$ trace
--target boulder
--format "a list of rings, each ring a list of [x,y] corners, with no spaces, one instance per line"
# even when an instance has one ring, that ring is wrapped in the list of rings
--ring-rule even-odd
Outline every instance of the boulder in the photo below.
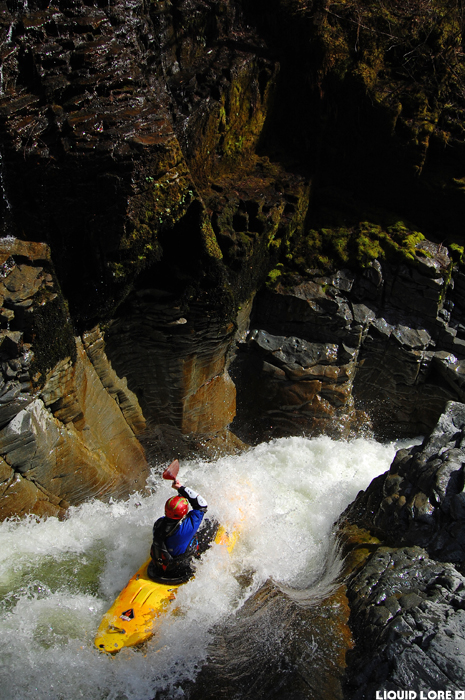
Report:
[[[399,545],[417,545],[423,547],[438,560],[452,562],[462,569],[465,562],[465,531],[462,504],[464,498],[465,430],[465,404],[449,402],[436,427],[422,445],[399,451],[388,472],[374,480],[367,490],[358,496],[345,515],[348,519],[380,535],[385,541]]]
[[[421,547],[405,547],[398,549],[380,547],[360,572],[353,576],[348,587],[348,597],[351,610],[350,623],[356,639],[355,649],[348,652],[344,696],[356,700],[374,696],[377,691],[414,691],[420,697],[420,691],[462,691],[465,681],[465,578],[450,564],[434,561]]]
[[[273,434],[287,434],[290,430],[291,425],[319,433],[325,423],[327,430],[334,430],[341,412],[350,413],[352,406],[352,383],[355,372],[355,356],[344,347],[333,343],[313,343],[298,337],[275,336],[264,330],[256,328],[250,331],[247,341],[249,352],[253,353],[256,370],[248,388],[251,401],[261,415],[265,414],[273,425]],[[339,427],[344,431],[347,427],[340,423]]]
[[[449,402],[431,434],[421,445],[399,450],[388,472],[376,478],[365,491],[361,492],[341,517],[339,524],[343,538],[349,542],[353,528],[365,528],[380,539],[360,558],[347,559],[350,571],[347,581],[347,594],[351,610],[349,623],[354,634],[355,648],[347,655],[346,696],[354,699],[370,697],[378,690],[395,691],[451,691],[463,689],[465,681],[465,576],[464,522],[465,404]],[[351,546],[359,540],[362,531],[358,530]],[[364,547],[362,536],[360,547]]]

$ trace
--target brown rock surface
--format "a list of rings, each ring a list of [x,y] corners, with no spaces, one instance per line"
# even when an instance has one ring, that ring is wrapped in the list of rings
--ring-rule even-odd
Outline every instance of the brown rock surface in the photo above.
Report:
[[[55,499],[42,491],[37,485],[14,470],[2,459],[0,463],[0,520],[15,515],[23,515],[29,513],[40,516],[59,515],[64,512],[63,509],[67,504],[60,504],[60,499]]]
[[[64,423],[47,410],[42,400],[36,397],[26,409],[19,412],[12,421],[0,431],[0,452],[9,466],[15,470],[14,479],[4,493],[2,516],[13,515],[20,503],[20,511],[47,514],[58,512],[57,508],[47,507],[44,500],[62,508],[64,503],[76,505],[91,497],[124,496],[131,491],[143,488],[148,471],[143,450],[116,403],[102,385],[92,365],[78,341],[78,357],[70,372],[61,373],[65,383],[61,385],[54,374],[51,380],[55,387],[55,393],[48,392],[46,383],[44,396],[55,398],[64,389],[72,394],[75,410],[65,415],[59,407],[57,413],[68,422]]]
[[[155,429],[166,433],[189,436],[199,440],[212,438],[217,433],[221,433],[233,420],[235,413],[235,387],[228,373],[226,354],[231,342],[234,329],[232,325],[220,324],[213,314],[200,317],[195,310],[183,317],[180,306],[169,306],[167,302],[146,290],[130,301],[128,309],[122,318],[113,322],[106,335],[107,346],[112,363],[118,374],[126,376],[138,397],[148,424],[148,435]]]
[[[0,431],[0,452],[8,464],[23,477],[21,492],[25,492],[25,481],[31,482],[35,487],[27,486],[29,497],[35,494],[37,488],[49,497],[75,505],[90,497],[110,495],[123,496],[129,492],[143,487],[148,472],[143,451],[134,434],[126,422],[116,403],[103,387],[80,343],[78,343],[78,357],[73,369],[72,386],[74,393],[74,404],[79,409],[65,425],[47,410],[42,400],[37,398],[24,410],[18,413],[10,423]],[[37,512],[37,507],[43,510],[42,505],[36,506],[32,499],[23,511]],[[65,372],[66,381],[64,385],[69,392],[70,382]],[[60,394],[60,384],[55,391]]]
[[[236,395],[234,383],[226,372],[207,381],[191,395],[187,396],[184,402],[184,412],[182,426],[182,432],[186,434],[215,434],[222,430],[224,426],[231,423],[235,415],[235,405]]]
[[[119,406],[128,424],[136,435],[143,433],[146,427],[146,422],[141,410],[136,396],[127,386],[127,380],[119,377],[113,369],[105,353],[105,344],[103,335],[97,326],[91,331],[83,334],[83,342],[86,353],[91,361],[98,376],[104,387],[115,400]]]
[[[308,270],[306,276],[277,267],[276,282],[256,295],[251,317],[249,335],[237,339],[241,351],[232,370],[237,379],[239,414],[233,427],[240,431],[242,423],[250,422],[252,413],[261,415],[261,436],[293,434],[296,429],[312,434],[323,429],[339,435],[368,426],[384,437],[427,433],[436,423],[448,400],[464,399],[465,334],[464,309],[461,301],[462,275],[445,246],[423,239],[416,244],[412,254],[405,255],[402,264],[383,258],[358,271],[341,270],[325,277],[320,270]],[[311,396],[312,381],[321,383],[315,396]]]
[[[144,452],[134,433],[145,428],[144,418],[135,396],[116,375],[105,356],[103,339],[98,329],[86,335],[87,345],[97,370],[89,359],[80,340],[73,337],[65,305],[51,264],[49,248],[43,244],[7,239],[0,246],[0,254],[3,258],[0,292],[3,303],[3,322],[8,328],[0,330],[0,440],[2,497],[0,510],[2,517],[30,512],[39,515],[59,514],[70,504],[77,504],[90,497],[123,496],[144,486],[148,470]]]
[[[23,238],[50,241],[72,317],[83,334],[98,321],[110,322],[104,339],[112,367],[137,397],[152,430],[158,425],[180,434],[193,431],[199,440],[223,433],[234,416],[233,386],[226,372],[238,303],[250,297],[267,275],[270,260],[305,219],[310,194],[310,181],[258,152],[273,100],[280,67],[238,5],[198,5],[193,13],[190,2],[128,6],[120,1],[102,8],[74,0],[65,7],[6,7],[1,21],[7,37],[3,89],[0,99],[0,127],[8,144],[2,157],[4,224]],[[143,419],[133,411],[130,394],[101,363],[91,341],[87,349],[104,384],[108,384],[137,433],[143,429]],[[66,420],[77,410],[71,385],[56,400],[54,411]],[[47,368],[47,372],[66,360],[66,352]],[[31,59],[31,65],[21,57],[24,51]]]

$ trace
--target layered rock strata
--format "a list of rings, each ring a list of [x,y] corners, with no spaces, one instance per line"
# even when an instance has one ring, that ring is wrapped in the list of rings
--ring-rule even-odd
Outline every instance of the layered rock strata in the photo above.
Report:
[[[0,396],[0,491],[0,514],[2,518],[18,514],[59,515],[70,505],[76,505],[91,497],[124,496],[143,487],[148,473],[144,452],[136,436],[145,430],[145,422],[136,397],[116,375],[106,357],[102,337],[98,329],[84,335],[84,343],[74,335],[51,261],[49,248],[45,244],[29,243],[10,238],[1,242],[2,277],[0,285],[3,306],[0,312],[4,328],[0,332],[1,383]]]
[[[346,435],[366,424],[374,428],[377,434],[385,436],[424,434],[432,429],[448,400],[460,400],[464,397],[462,376],[465,365],[465,319],[459,293],[462,271],[453,262],[446,247],[424,240],[416,245],[413,256],[397,265],[383,259],[375,260],[362,272],[342,270],[330,276],[308,271],[308,275],[289,274],[282,283],[279,278],[272,288],[261,292],[255,298],[248,335],[241,338],[237,378],[240,405],[246,422],[252,412],[263,416],[261,434],[287,435],[299,429],[312,435],[323,430],[336,435]]]
[[[212,437],[220,434],[235,416],[235,388],[228,374],[226,363],[227,349],[230,345],[233,326],[223,327],[213,318],[188,313],[184,317],[179,306],[168,306],[162,294],[158,295],[156,290],[142,290],[126,305],[127,315],[113,321],[106,335],[112,363],[119,373],[125,375],[140,399],[140,403],[150,423],[151,429],[149,433],[153,441],[157,437],[167,443],[179,443],[177,448],[182,450],[182,436]]]
[[[136,392],[154,438],[162,432],[176,449],[182,448],[182,435],[203,439],[229,439],[226,430],[235,413],[234,388],[227,371],[237,305],[248,298],[263,281],[281,246],[302,225],[308,206],[310,182],[304,177],[257,153],[271,105],[280,68],[238,6],[222,3],[192,7],[189,3],[88,4],[76,0],[52,6],[6,4],[1,19],[5,38],[0,113],[4,231],[36,240],[47,240],[53,249],[59,277],[73,320],[83,333],[103,319],[109,326],[106,349],[120,377],[127,377],[131,389]]]

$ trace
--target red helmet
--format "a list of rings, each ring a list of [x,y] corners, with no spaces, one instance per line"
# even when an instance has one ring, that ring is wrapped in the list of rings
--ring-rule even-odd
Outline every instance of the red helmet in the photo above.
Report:
[[[165,514],[167,518],[178,520],[182,519],[188,512],[189,506],[187,499],[183,497],[179,496],[174,496],[167,501],[165,505]]]

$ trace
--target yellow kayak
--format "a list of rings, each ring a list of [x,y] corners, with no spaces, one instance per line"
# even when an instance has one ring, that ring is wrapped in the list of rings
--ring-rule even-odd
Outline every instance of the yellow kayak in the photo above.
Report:
[[[157,583],[151,580],[147,574],[150,558],[140,568],[129,581],[113,604],[103,617],[95,638],[95,645],[100,650],[112,654],[118,652],[121,648],[140,645],[154,635],[156,621],[176,597],[177,589],[189,581],[179,584]],[[229,532],[221,525],[216,535],[214,542],[227,548],[230,553],[236,544],[238,533],[237,527]]]

